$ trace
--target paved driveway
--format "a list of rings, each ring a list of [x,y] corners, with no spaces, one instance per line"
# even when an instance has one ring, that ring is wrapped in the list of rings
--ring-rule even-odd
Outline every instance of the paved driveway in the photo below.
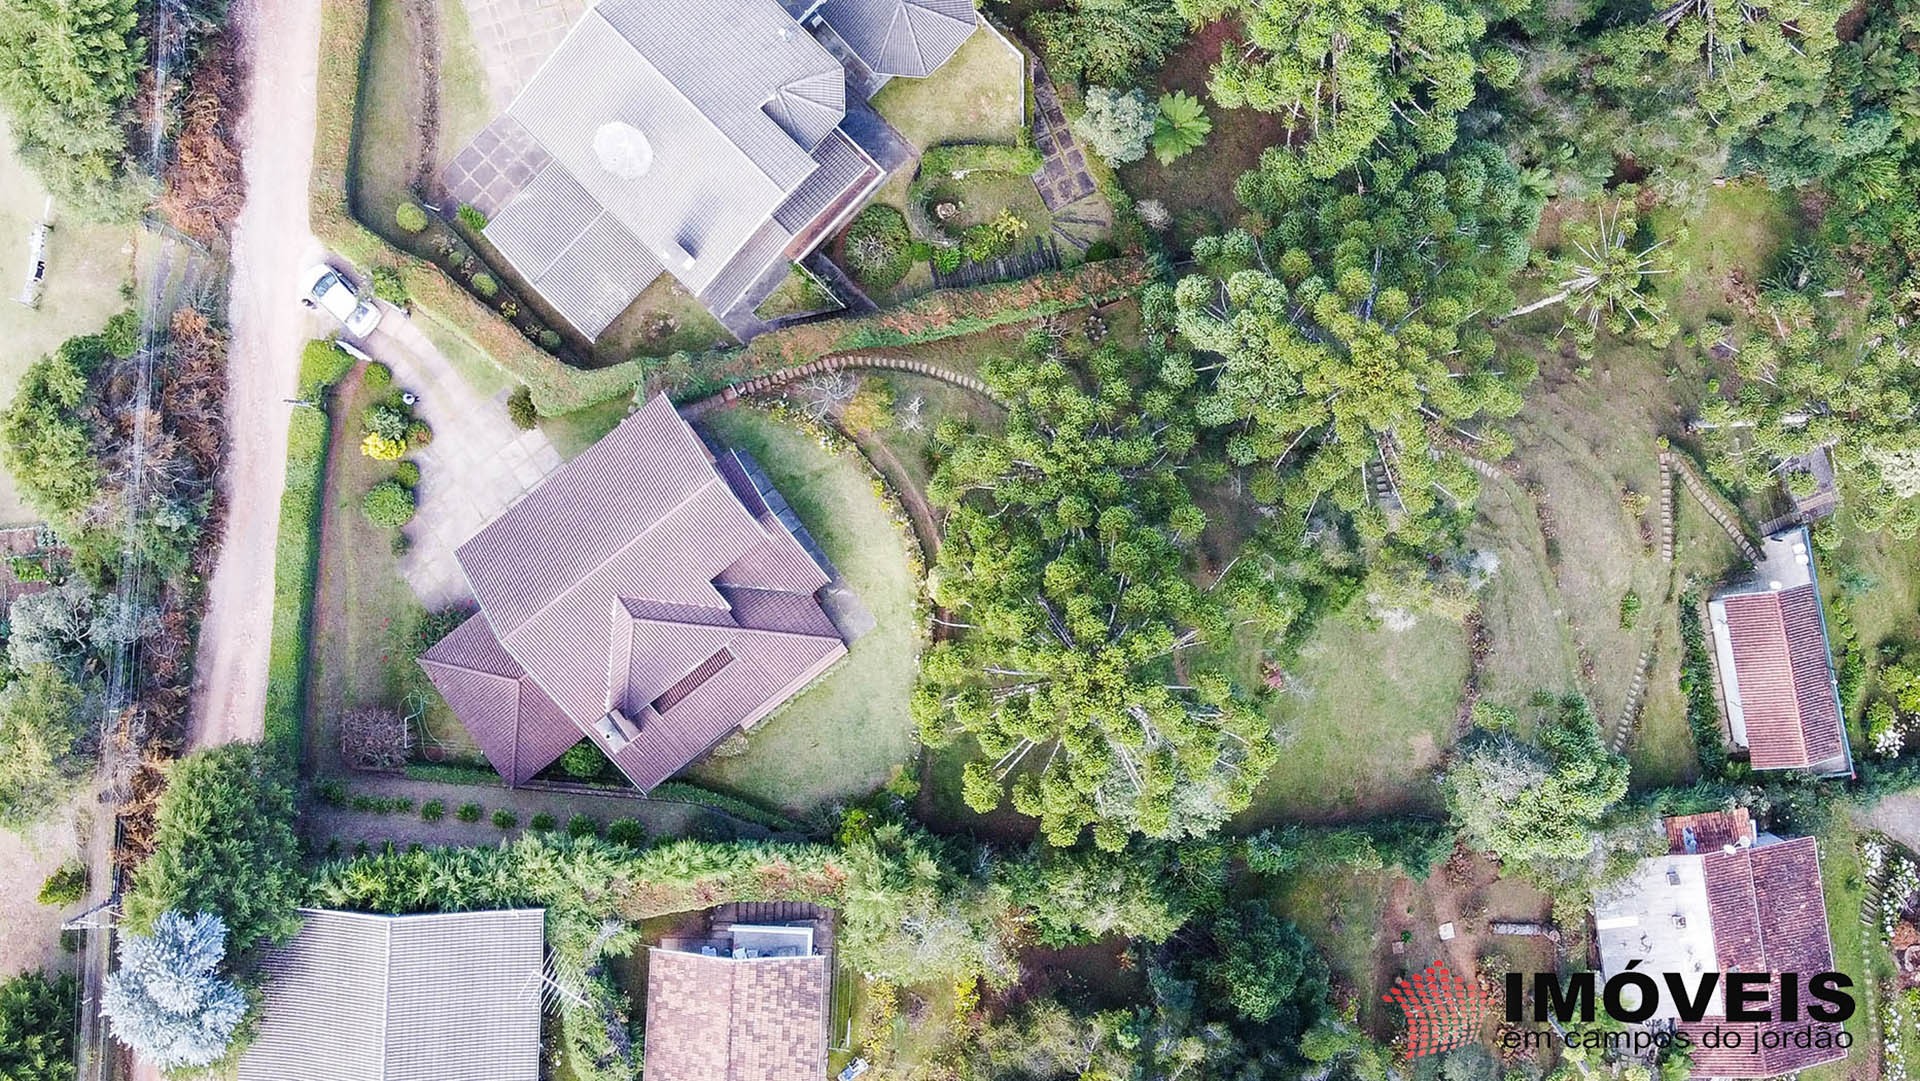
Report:
[[[561,456],[543,432],[521,430],[510,421],[505,408],[505,391],[493,399],[481,397],[404,315],[390,310],[368,351],[393,369],[396,386],[421,396],[414,411],[434,429],[432,443],[408,455],[422,467],[416,518],[405,530],[412,543],[400,566],[415,594],[430,611],[471,600],[471,591],[453,551],[562,464]]]

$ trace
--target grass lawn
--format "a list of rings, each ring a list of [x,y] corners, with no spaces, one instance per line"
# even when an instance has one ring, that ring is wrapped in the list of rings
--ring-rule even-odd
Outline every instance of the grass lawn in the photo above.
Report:
[[[1835,809],[1827,825],[1818,832],[1820,866],[1836,970],[1850,976],[1861,1006],[1844,1025],[1855,1041],[1847,1059],[1800,1073],[1801,1081],[1838,1081],[1867,1076],[1869,1016],[1865,991],[1866,983],[1892,974],[1892,959],[1877,940],[1879,929],[1863,926],[1860,917],[1865,897],[1865,878],[1856,849],[1858,835],[1842,809]],[[1863,964],[1871,964],[1874,972],[1863,971]],[[1867,942],[1869,934],[1877,941]]]
[[[563,459],[569,460],[596,443],[622,421],[632,409],[632,399],[628,396],[621,396],[593,406],[557,417],[543,418],[539,421],[540,430],[548,436]]]
[[[312,632],[313,653],[306,748],[309,765],[323,772],[338,772],[338,743],[331,723],[342,711],[363,706],[401,707],[412,676],[407,647],[424,612],[401,574],[393,548],[394,532],[374,526],[363,516],[360,505],[367,490],[393,474],[393,463],[375,461],[360,453],[361,411],[378,397],[364,390],[357,373],[335,391],[335,430],[329,464]],[[454,743],[459,757],[471,757],[472,742],[436,695],[429,699],[437,716],[428,717],[434,737]]]
[[[1286,142],[1287,125],[1281,117],[1251,109],[1227,110],[1212,103],[1206,87],[1212,65],[1218,62],[1223,44],[1233,37],[1232,20],[1220,19],[1200,31],[1170,57],[1161,71],[1157,91],[1183,90],[1202,101],[1214,126],[1204,145],[1165,167],[1151,154],[1118,170],[1121,181],[1130,194],[1137,199],[1159,199],[1175,217],[1174,242],[1183,251],[1196,239],[1233,226],[1244,212],[1233,192],[1237,177],[1257,167],[1262,151]]]
[[[47,194],[39,182],[16,158],[4,117],[0,115],[0,188],[8,197],[0,202],[0,323],[0,335],[9,345],[0,365],[0,403],[10,401],[24,368],[71,337],[99,330],[111,316],[129,305],[123,291],[131,284],[134,232],[129,226],[87,224],[55,207],[54,228],[48,238],[46,275],[40,307],[31,309],[13,302],[27,279],[30,233],[40,220]],[[39,518],[19,500],[10,477],[0,470],[0,525],[28,524]]]
[[[352,175],[352,211],[361,221],[390,239],[398,234],[393,212],[401,202],[411,200],[420,149],[419,114],[427,89],[428,70],[419,60],[423,46],[407,14],[405,0],[370,0],[367,44],[356,115]]]
[[[785,316],[804,314],[839,308],[839,304],[803,269],[794,264],[783,282],[756,310],[755,314],[763,319],[773,319]]]
[[[1749,283],[1758,283],[1779,251],[1793,236],[1799,225],[1790,194],[1775,192],[1756,182],[1744,181],[1713,188],[1699,214],[1659,210],[1649,218],[1654,231],[1662,236],[1674,234],[1683,221],[1690,235],[1677,243],[1673,253],[1684,270],[1662,285],[1676,314],[1687,327],[1707,318],[1730,320],[1736,315],[1723,294],[1731,272],[1740,271]]]
[[[926,79],[892,79],[871,101],[874,108],[918,149],[951,142],[1016,143],[1025,127],[1025,57],[984,23],[950,60]]]
[[[1460,626],[1427,616],[1401,632],[1367,624],[1358,612],[1348,612],[1325,619],[1301,648],[1298,660],[1287,668],[1289,684],[1267,711],[1286,743],[1279,762],[1255,794],[1253,805],[1234,820],[1237,827],[1250,830],[1290,820],[1352,820],[1399,812],[1437,809],[1440,795],[1429,777],[1450,745],[1468,667],[1468,649]],[[1260,636],[1243,630],[1224,659],[1230,673],[1242,687],[1259,687],[1264,644]]]
[[[670,275],[662,274],[605,330],[594,344],[595,357],[604,363],[617,363],[638,355],[665,356],[676,351],[697,351],[733,341],[732,335],[719,323],[699,300]]]
[[[691,779],[798,814],[872,791],[912,757],[916,745],[907,705],[920,647],[919,617],[915,604],[920,588],[907,559],[906,538],[875,495],[869,467],[852,452],[830,453],[808,434],[756,409],[732,409],[711,414],[700,423],[707,434],[723,444],[752,452],[877,622],[877,626],[851,645],[849,656],[751,732],[749,751],[732,759],[710,759],[687,770]]]

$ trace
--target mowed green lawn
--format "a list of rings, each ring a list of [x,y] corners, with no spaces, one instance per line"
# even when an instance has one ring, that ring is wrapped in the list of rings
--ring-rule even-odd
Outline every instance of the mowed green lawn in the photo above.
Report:
[[[82,221],[55,207],[53,230],[48,241],[45,287],[39,308],[31,309],[16,303],[29,272],[31,234],[44,209],[46,194],[39,182],[17,159],[4,117],[0,117],[0,220],[0,338],[7,346],[0,354],[0,403],[10,401],[24,368],[68,338],[100,329],[108,318],[128,305],[124,291],[131,281],[134,232],[130,226],[100,225]],[[20,502],[10,478],[0,471],[0,526],[34,522],[37,516]]]
[[[1235,820],[1235,827],[1250,830],[1291,820],[1347,820],[1438,808],[1438,792],[1430,777],[1451,744],[1468,668],[1468,649],[1463,628],[1441,619],[1425,616],[1401,631],[1370,624],[1358,609],[1329,618],[1315,630],[1286,669],[1288,684],[1267,711],[1286,741],[1279,762],[1255,794],[1253,805]],[[1241,687],[1260,687],[1263,644],[1255,634],[1243,632],[1224,661]]]
[[[915,601],[919,586],[907,557],[908,539],[876,496],[869,468],[853,452],[829,453],[809,434],[760,410],[737,408],[712,414],[700,421],[705,433],[720,444],[746,450],[758,460],[877,623],[825,677],[750,732],[750,750],[735,758],[706,760],[687,771],[689,778],[800,815],[833,801],[859,797],[878,787],[913,756],[915,744],[907,700],[915,677],[920,638]]]
[[[926,79],[894,78],[872,100],[872,106],[917,148],[960,142],[1014,143],[1024,127],[1024,56],[990,28],[981,25],[953,57]]]

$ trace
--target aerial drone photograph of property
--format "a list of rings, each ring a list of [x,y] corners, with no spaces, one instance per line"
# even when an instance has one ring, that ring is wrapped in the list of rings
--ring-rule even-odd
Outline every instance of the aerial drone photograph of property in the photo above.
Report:
[[[0,1081],[1905,1081],[1920,1064],[1920,0],[0,0]]]

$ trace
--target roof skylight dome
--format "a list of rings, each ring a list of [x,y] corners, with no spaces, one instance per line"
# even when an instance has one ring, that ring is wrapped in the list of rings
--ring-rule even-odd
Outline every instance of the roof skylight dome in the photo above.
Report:
[[[646,174],[653,161],[653,152],[650,142],[642,132],[626,122],[615,120],[603,124],[596,131],[591,144],[601,167],[610,174],[625,180],[637,180]]]

